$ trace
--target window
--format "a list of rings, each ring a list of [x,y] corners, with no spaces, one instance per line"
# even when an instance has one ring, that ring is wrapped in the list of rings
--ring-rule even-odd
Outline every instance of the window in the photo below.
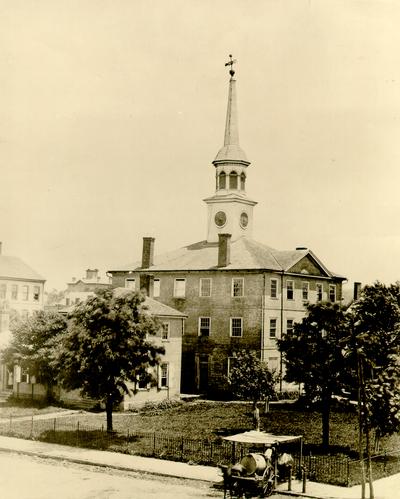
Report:
[[[22,288],[22,300],[24,301],[28,301],[29,295],[29,287],[27,285],[23,285]]]
[[[233,317],[235,318],[231,318],[230,331],[231,338],[232,337],[242,337],[242,329],[243,319],[240,317]]]
[[[160,280],[159,278],[155,278],[153,282],[153,297],[156,298],[160,296]]]
[[[137,382],[136,380],[138,390],[145,390],[149,389],[150,385],[147,380],[146,376],[137,376]]]
[[[198,332],[199,336],[210,336],[211,328],[211,318],[209,317],[199,317],[199,319]]]
[[[169,386],[169,367],[168,363],[162,363],[159,368],[159,387],[161,388],[165,388]]]
[[[232,189],[237,189],[238,187],[238,176],[236,172],[232,171],[229,176],[229,188]]]
[[[323,288],[322,284],[317,284],[316,287],[317,297],[317,301],[322,301],[323,299]]]
[[[309,292],[309,283],[307,282],[302,282],[302,298],[305,302],[306,301],[308,300]]]
[[[336,286],[334,285],[329,285],[329,299],[331,302],[335,302],[336,300]]]
[[[246,176],[243,172],[240,176],[240,186],[241,190],[245,190],[245,184]]]
[[[225,172],[221,172],[219,176],[219,189],[225,189],[226,187],[226,176]]]
[[[162,325],[162,340],[167,341],[165,340],[169,340],[170,334],[170,323],[168,322],[164,322]]]
[[[287,319],[286,324],[286,334],[291,335],[293,334],[294,320],[292,319]]]
[[[228,357],[227,360],[227,376],[229,376],[233,367],[234,367],[235,363],[237,358],[235,357]]]
[[[277,320],[276,318],[272,318],[271,320],[270,318],[269,329],[269,336],[272,338],[276,338],[277,328]]]
[[[244,286],[244,279],[242,278],[233,278],[232,281],[232,296],[235,297],[239,297],[243,296]]]
[[[21,369],[21,382],[25,383],[29,383],[30,381],[30,377],[28,371],[25,369]]]
[[[210,297],[211,295],[211,288],[212,282],[211,278],[201,278],[200,281],[200,297]]]
[[[17,300],[18,296],[18,286],[19,285],[13,284],[11,288],[11,299],[16,300]]]
[[[286,282],[287,292],[287,299],[289,300],[293,300],[294,296],[294,285],[293,281],[288,281]]]
[[[186,280],[183,278],[177,278],[175,279],[174,288],[174,297],[185,297]]]
[[[268,368],[273,371],[277,371],[278,369],[278,357],[269,357],[268,360]]]
[[[278,284],[277,279],[271,279],[270,284],[270,292],[271,298],[277,298],[277,286]]]
[[[0,299],[5,299],[6,297],[7,285],[5,284],[1,284],[0,287]]]
[[[39,301],[40,297],[40,286],[34,286],[33,289],[33,300],[35,301]]]
[[[131,290],[135,291],[136,287],[136,282],[135,278],[128,278],[126,279],[125,280],[125,288],[131,289]]]

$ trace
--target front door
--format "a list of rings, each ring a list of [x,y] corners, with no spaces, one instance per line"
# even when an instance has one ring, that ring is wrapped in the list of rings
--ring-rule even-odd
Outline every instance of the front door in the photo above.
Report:
[[[201,354],[199,360],[199,392],[202,393],[206,393],[208,390],[209,368],[209,360],[208,355],[205,355]]]

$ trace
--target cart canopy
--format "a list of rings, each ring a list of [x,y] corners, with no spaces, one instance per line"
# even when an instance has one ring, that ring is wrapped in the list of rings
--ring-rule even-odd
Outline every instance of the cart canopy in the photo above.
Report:
[[[293,442],[297,441],[301,441],[302,436],[293,436],[273,435],[273,434],[255,430],[245,432],[225,437],[223,437],[225,440],[242,443],[251,444],[255,444],[272,445],[276,444]]]

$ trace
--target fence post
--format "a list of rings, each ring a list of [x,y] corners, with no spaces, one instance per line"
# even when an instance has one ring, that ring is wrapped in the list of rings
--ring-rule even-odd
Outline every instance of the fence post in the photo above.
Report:
[[[292,489],[292,467],[290,464],[288,472],[288,491],[291,491]]]
[[[346,486],[349,487],[350,479],[350,459],[351,458],[347,457],[347,473]]]
[[[154,431],[153,438],[153,454],[155,457],[156,453],[156,434]]]
[[[77,423],[77,446],[79,446],[79,420]]]
[[[182,435],[181,440],[181,448],[180,450],[181,454],[181,458],[183,461],[184,453],[184,438]]]
[[[10,426],[9,424],[10,428],[9,427],[10,434],[12,431],[12,415],[10,415]]]
[[[54,440],[56,440],[56,418],[54,418],[53,425]]]
[[[303,465],[302,470],[302,493],[306,493],[306,480],[307,478],[306,469]]]
[[[33,434],[33,414],[32,412],[31,421],[31,426],[30,437],[32,440]]]

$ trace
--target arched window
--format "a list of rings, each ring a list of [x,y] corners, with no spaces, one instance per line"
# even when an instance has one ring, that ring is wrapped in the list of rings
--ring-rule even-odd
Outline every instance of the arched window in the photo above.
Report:
[[[238,187],[238,176],[236,172],[232,171],[229,176],[229,188],[232,189],[237,189]]]
[[[245,183],[246,177],[245,173],[242,173],[240,176],[240,186],[241,190],[245,190]]]
[[[222,171],[219,176],[219,189],[225,189],[226,187],[226,176],[225,172]]]

